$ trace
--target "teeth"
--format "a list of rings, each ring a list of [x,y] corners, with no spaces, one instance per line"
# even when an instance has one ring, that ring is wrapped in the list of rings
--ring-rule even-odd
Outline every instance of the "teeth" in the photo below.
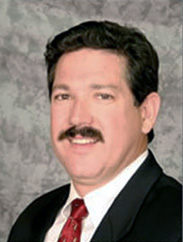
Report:
[[[73,139],[72,138],[71,143],[76,144],[86,144],[95,143],[95,140],[87,139]]]

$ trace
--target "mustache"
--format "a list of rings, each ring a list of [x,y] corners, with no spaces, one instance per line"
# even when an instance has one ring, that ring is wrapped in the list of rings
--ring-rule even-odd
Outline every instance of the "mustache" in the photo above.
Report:
[[[61,141],[68,138],[73,138],[77,135],[80,135],[84,137],[95,138],[99,141],[104,142],[104,139],[102,134],[99,130],[92,127],[87,126],[81,127],[74,126],[68,129],[69,130],[63,131],[61,132],[58,137],[58,141]]]

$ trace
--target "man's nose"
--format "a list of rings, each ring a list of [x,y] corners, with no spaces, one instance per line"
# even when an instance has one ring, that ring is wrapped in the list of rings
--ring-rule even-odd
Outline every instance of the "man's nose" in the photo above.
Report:
[[[89,106],[86,101],[80,100],[75,100],[70,111],[69,121],[70,125],[80,125],[84,124],[87,125],[91,125],[93,121],[93,117],[90,109]]]

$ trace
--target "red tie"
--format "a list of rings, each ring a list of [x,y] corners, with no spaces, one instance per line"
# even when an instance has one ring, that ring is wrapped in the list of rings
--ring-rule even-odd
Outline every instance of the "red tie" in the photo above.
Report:
[[[84,201],[83,199],[76,199],[72,202],[71,209],[71,213],[62,230],[61,235],[58,241],[59,242],[80,242],[81,229],[82,225],[82,221],[88,214],[88,212],[85,206]]]

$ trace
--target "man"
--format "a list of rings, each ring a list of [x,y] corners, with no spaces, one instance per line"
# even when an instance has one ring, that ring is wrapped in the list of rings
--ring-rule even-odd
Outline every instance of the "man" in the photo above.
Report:
[[[11,231],[8,242],[25,242],[41,241],[48,242],[67,241],[84,242],[88,241],[159,242],[172,242],[181,241],[181,185],[173,179],[165,175],[157,163],[151,151],[147,148],[153,137],[153,127],[157,117],[160,104],[160,99],[157,92],[158,86],[158,58],[155,50],[143,34],[136,29],[121,26],[115,23],[104,21],[100,22],[90,21],[74,27],[58,35],[48,43],[45,55],[48,73],[48,83],[51,106],[51,130],[53,146],[57,157],[71,177],[71,184],[50,192],[35,200],[20,216]]]

